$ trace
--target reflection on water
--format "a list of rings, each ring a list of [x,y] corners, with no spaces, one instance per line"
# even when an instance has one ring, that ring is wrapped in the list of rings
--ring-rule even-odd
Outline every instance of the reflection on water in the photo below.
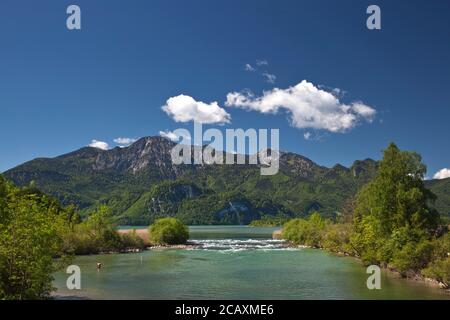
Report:
[[[66,273],[56,273],[54,285],[59,289],[56,294],[86,297],[97,299],[449,299],[450,297],[441,290],[398,279],[383,273],[381,290],[368,290],[366,286],[367,273],[356,259],[337,257],[320,250],[308,249],[288,249],[283,241],[271,239],[271,233],[276,228],[253,228],[238,226],[240,227],[191,227],[191,241],[202,246],[198,250],[155,250],[131,254],[118,254],[77,257],[75,263],[80,266],[82,273],[82,291],[70,291],[65,289]],[[96,269],[96,261],[101,261],[105,266],[100,270]]]

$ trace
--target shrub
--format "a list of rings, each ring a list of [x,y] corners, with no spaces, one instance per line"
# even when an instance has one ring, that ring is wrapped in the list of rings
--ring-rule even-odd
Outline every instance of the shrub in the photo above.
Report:
[[[136,233],[136,230],[131,231],[133,232],[121,234],[121,238],[122,246],[127,249],[128,248],[134,248],[143,249],[145,248],[145,244],[143,239]]]
[[[283,228],[282,234],[282,238],[283,238],[293,243],[298,244],[305,244],[307,237],[308,230],[309,226],[308,221],[307,221],[303,219],[293,219],[285,224]]]
[[[446,234],[433,242],[435,243],[433,260],[428,267],[422,270],[422,274],[427,277],[433,278],[440,282],[444,284],[445,287],[450,287],[450,233]]]
[[[180,244],[185,244],[189,237],[189,231],[186,225],[185,225],[179,220],[175,218],[163,218],[155,221],[156,222],[149,227],[150,238],[150,242],[153,244],[167,245]]]
[[[434,247],[432,242],[427,240],[418,243],[412,242],[407,243],[402,249],[395,253],[393,259],[392,264],[401,274],[405,274],[408,270],[414,271],[418,271],[427,266],[431,260],[433,255]]]
[[[352,228],[351,224],[331,224],[326,227],[324,237],[323,235],[322,245],[324,249],[334,252],[341,253],[346,253],[353,254],[354,252],[350,244],[350,239]]]
[[[292,243],[310,246],[313,247],[320,247],[321,245],[323,234],[325,227],[325,222],[321,216],[317,213],[313,213],[308,220],[300,219],[294,219],[286,223],[283,228],[282,237],[287,240],[292,242]]]
[[[143,240],[134,232],[129,234],[119,234],[112,224],[110,210],[104,206],[100,206],[96,211],[89,216],[89,218],[81,223],[74,225],[72,231],[65,234],[63,238],[66,250],[71,253],[78,254],[94,254],[102,252],[119,252],[127,249],[136,248],[141,249],[145,247]]]
[[[422,269],[422,274],[428,277],[433,278],[442,283],[443,283],[446,288],[450,288],[450,257],[445,258],[447,259],[439,260],[435,261],[430,264],[431,265],[423,270]]]

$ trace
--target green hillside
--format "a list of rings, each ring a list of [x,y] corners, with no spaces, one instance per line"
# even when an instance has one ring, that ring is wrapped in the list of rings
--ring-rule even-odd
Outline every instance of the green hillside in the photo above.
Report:
[[[141,138],[128,148],[117,148],[106,151],[93,148],[84,148],[62,156],[50,159],[38,158],[5,172],[4,176],[21,187],[34,181],[39,189],[58,198],[64,205],[73,204],[79,207],[83,215],[87,215],[100,204],[108,204],[119,224],[148,225],[157,218],[168,216],[177,217],[189,224],[247,224],[254,220],[269,216],[289,217],[304,217],[316,210],[326,217],[335,218],[346,201],[356,194],[358,189],[373,177],[377,169],[377,162],[370,159],[356,162],[349,168],[339,165],[329,168],[321,166],[302,156],[292,153],[280,153],[280,172],[273,176],[261,176],[259,165],[175,165],[171,162],[170,151],[174,144],[169,140],[158,137]],[[443,215],[450,215],[450,179],[426,182],[438,196],[436,206]]]

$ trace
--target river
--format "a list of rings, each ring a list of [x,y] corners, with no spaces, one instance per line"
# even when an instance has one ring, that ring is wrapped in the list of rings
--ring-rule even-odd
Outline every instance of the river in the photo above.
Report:
[[[282,241],[270,239],[275,228],[255,228],[244,226],[190,226],[191,241],[201,246],[197,249],[173,249],[151,250],[138,253],[79,256],[73,262],[81,268],[81,290],[68,290],[65,285],[68,275],[62,272],[55,273],[54,285],[57,289],[56,295],[62,297],[100,299],[450,299],[450,295],[442,290],[419,283],[400,279],[387,272],[382,273],[381,290],[368,290],[366,284],[368,275],[358,260],[348,257],[341,257],[319,250],[304,248],[287,248]],[[95,267],[97,262],[102,262],[104,267],[99,270]]]

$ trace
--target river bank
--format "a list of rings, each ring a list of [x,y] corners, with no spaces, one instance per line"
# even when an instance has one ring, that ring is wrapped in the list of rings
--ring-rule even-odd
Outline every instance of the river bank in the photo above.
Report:
[[[392,276],[408,281],[416,283],[421,283],[424,285],[430,286],[441,289],[450,295],[450,287],[443,283],[433,278],[425,277],[419,272],[409,271],[405,274],[403,274],[394,268],[390,268],[386,266],[381,266],[381,268]],[[362,262],[360,258],[347,252],[336,251],[327,250],[323,248],[319,247],[308,246],[302,245],[296,245],[302,248],[307,248],[321,250],[328,252],[340,257],[349,257],[353,258],[357,260],[362,264]],[[282,229],[277,230],[273,231],[272,236],[273,239],[282,239]],[[296,246],[295,245],[291,243],[292,246]]]

